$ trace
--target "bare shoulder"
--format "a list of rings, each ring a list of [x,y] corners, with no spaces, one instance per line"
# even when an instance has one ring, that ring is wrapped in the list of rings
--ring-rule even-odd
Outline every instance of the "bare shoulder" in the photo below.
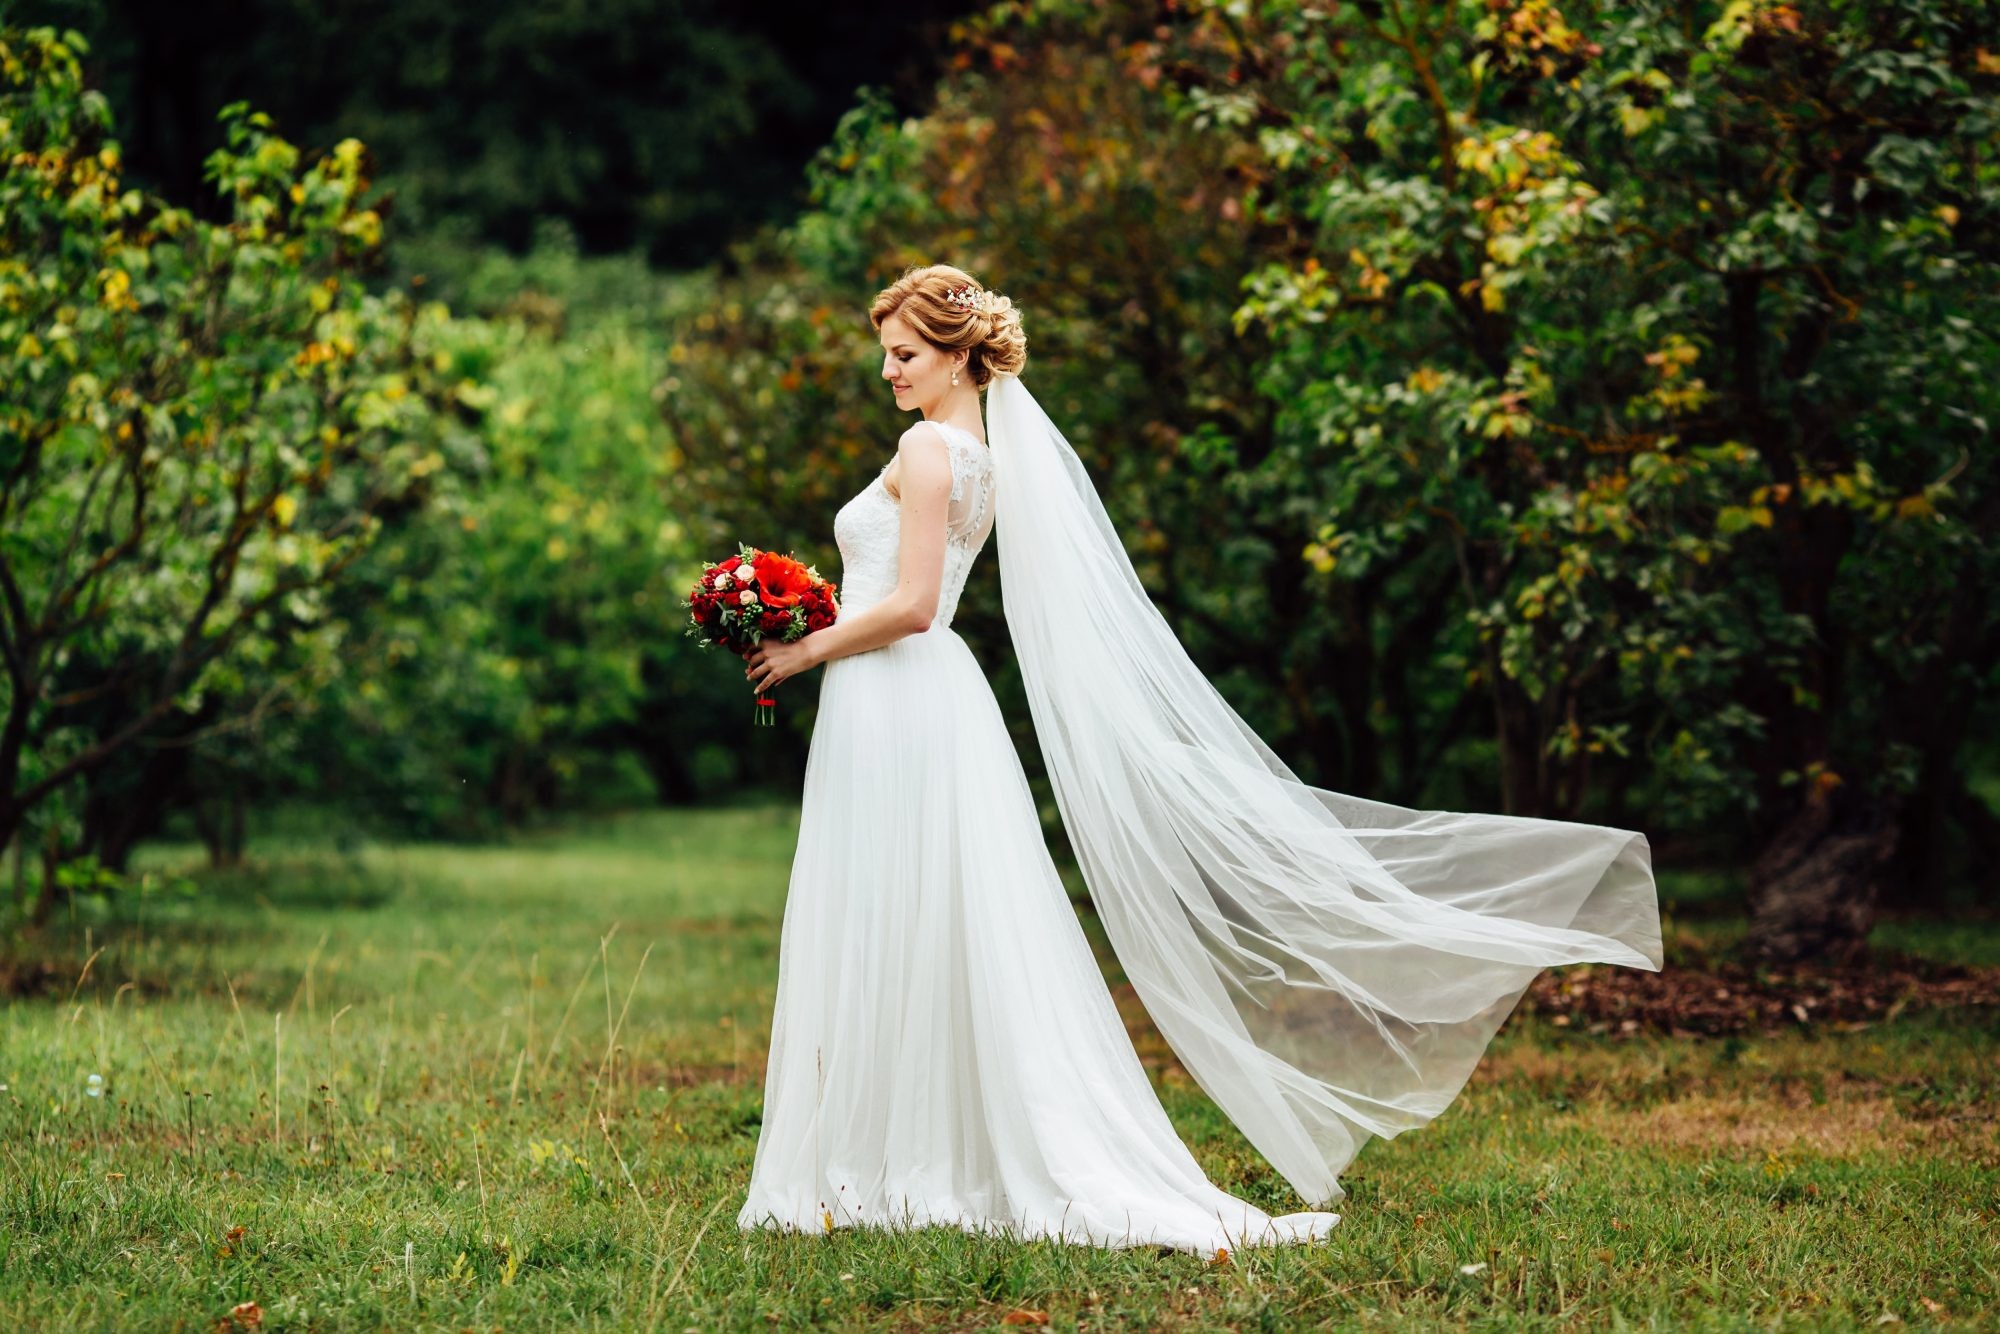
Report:
[[[928,421],[920,421],[907,428],[900,437],[896,467],[902,481],[931,483],[942,480],[948,485],[952,470],[948,444],[942,431]]]
[[[920,420],[911,424],[900,436],[898,450],[899,456],[907,456],[913,453],[934,456],[943,460],[948,452],[948,443],[942,430],[927,420]]]
[[[943,432],[928,421],[920,420],[906,428],[899,438],[897,456],[885,470],[884,485],[893,497],[900,501],[906,480],[914,480],[918,486],[941,490],[949,487],[952,473],[948,444]]]

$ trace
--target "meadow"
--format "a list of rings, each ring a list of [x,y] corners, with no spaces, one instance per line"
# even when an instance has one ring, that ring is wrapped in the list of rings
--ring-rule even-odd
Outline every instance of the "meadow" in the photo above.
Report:
[[[718,1329],[820,1324],[952,1329],[1045,1323],[1054,1328],[1508,1327],[1721,1328],[1979,1325],[2000,1305],[2000,1081],[1993,1010],[1906,1011],[1883,1023],[1725,1039],[1575,1032],[1517,1014],[1456,1107],[1429,1130],[1369,1147],[1346,1178],[1345,1218],[1329,1245],[1208,1257],[1017,1243],[950,1232],[742,1235],[734,1225],[754,1146],[794,806],[598,818],[488,846],[384,845],[262,839],[240,871],[200,872],[194,847],[148,847],[140,866],[191,875],[195,892],[128,895],[113,913],[75,909],[44,936],[42,963],[10,974],[0,1038],[0,1329]],[[1214,1179],[1274,1211],[1299,1205],[1196,1089],[1132,1007],[1134,1031],[1172,1116]],[[1991,931],[1890,926],[1900,948],[1993,963]],[[1741,925],[1711,912],[1669,916],[1674,950],[1713,945]]]

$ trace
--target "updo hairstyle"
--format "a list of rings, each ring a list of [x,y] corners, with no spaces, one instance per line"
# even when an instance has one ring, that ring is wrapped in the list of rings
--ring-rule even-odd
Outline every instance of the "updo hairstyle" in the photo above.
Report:
[[[877,296],[870,309],[871,324],[879,332],[882,322],[892,314],[900,316],[925,340],[946,352],[969,348],[966,368],[975,386],[983,388],[998,374],[1020,374],[1026,359],[1026,341],[1019,312],[1007,296],[987,291],[960,268],[939,264],[911,268]],[[952,295],[970,292],[974,298],[970,305],[952,301]]]

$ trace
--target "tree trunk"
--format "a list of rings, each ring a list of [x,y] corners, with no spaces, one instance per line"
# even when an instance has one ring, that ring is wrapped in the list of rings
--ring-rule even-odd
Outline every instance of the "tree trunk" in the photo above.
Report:
[[[242,866],[246,841],[246,814],[247,804],[240,787],[232,785],[226,799],[226,824],[224,833],[226,864],[232,868]]]
[[[1487,670],[1497,675],[1492,684],[1502,792],[1502,809],[1504,814],[1537,817],[1547,815],[1542,758],[1543,737],[1537,723],[1537,706],[1518,682],[1502,674],[1497,650],[1489,654]]]
[[[32,926],[38,930],[47,925],[61,896],[58,874],[63,858],[63,848],[59,828],[52,824],[47,831],[41,851],[42,882],[32,916]]]
[[[1749,900],[1752,918],[1746,949],[1754,958],[1773,963],[1793,963],[1811,959],[1841,963],[1863,952],[1876,915],[1884,869],[1894,855],[1899,833],[1899,813],[1894,804],[1839,787],[1817,787],[1757,856],[1750,869]]]
[[[184,786],[189,764],[189,749],[179,744],[155,748],[142,748],[134,753],[136,762],[95,770],[85,778],[82,849],[96,855],[104,866],[121,874],[127,870],[132,850],[140,841],[158,833],[174,803],[175,793]]]
[[[1954,820],[1966,839],[1969,865],[1973,868],[1972,886],[1977,902],[1983,907],[1992,907],[1995,901],[1995,874],[1992,868],[2000,865],[2000,820],[1982,799],[1960,783],[1953,809]]]
[[[221,825],[215,813],[213,797],[202,796],[193,803],[192,810],[195,826],[207,853],[210,867],[219,870],[225,865],[225,852]]]

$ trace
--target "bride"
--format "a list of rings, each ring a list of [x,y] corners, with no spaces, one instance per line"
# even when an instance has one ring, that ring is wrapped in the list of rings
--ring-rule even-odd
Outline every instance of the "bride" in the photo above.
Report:
[[[836,515],[844,600],[836,625],[789,644],[769,642],[747,655],[746,676],[759,691],[825,664],[783,926],[762,1125],[739,1227],[813,1231],[932,1225],[1108,1246],[1153,1245],[1196,1251],[1320,1238],[1339,1220],[1331,1211],[1270,1215],[1212,1185],[1169,1121],[1139,1061],[1044,843],[1035,803],[988,682],[950,622],[971,565],[996,527],[1004,610],[1062,818],[1113,949],[1156,1025],[1195,1080],[1310,1205],[1339,1198],[1338,1175],[1366,1140],[1423,1125],[1447,1106],[1538,969],[1586,960],[1658,968],[1660,923],[1645,836],[1599,825],[1398,808],[1303,784],[1204,679],[1145,595],[1080,460],[1019,379],[1027,351],[1019,311],[953,266],[912,268],[877,297],[870,311],[895,403],[918,416],[881,472]]]

